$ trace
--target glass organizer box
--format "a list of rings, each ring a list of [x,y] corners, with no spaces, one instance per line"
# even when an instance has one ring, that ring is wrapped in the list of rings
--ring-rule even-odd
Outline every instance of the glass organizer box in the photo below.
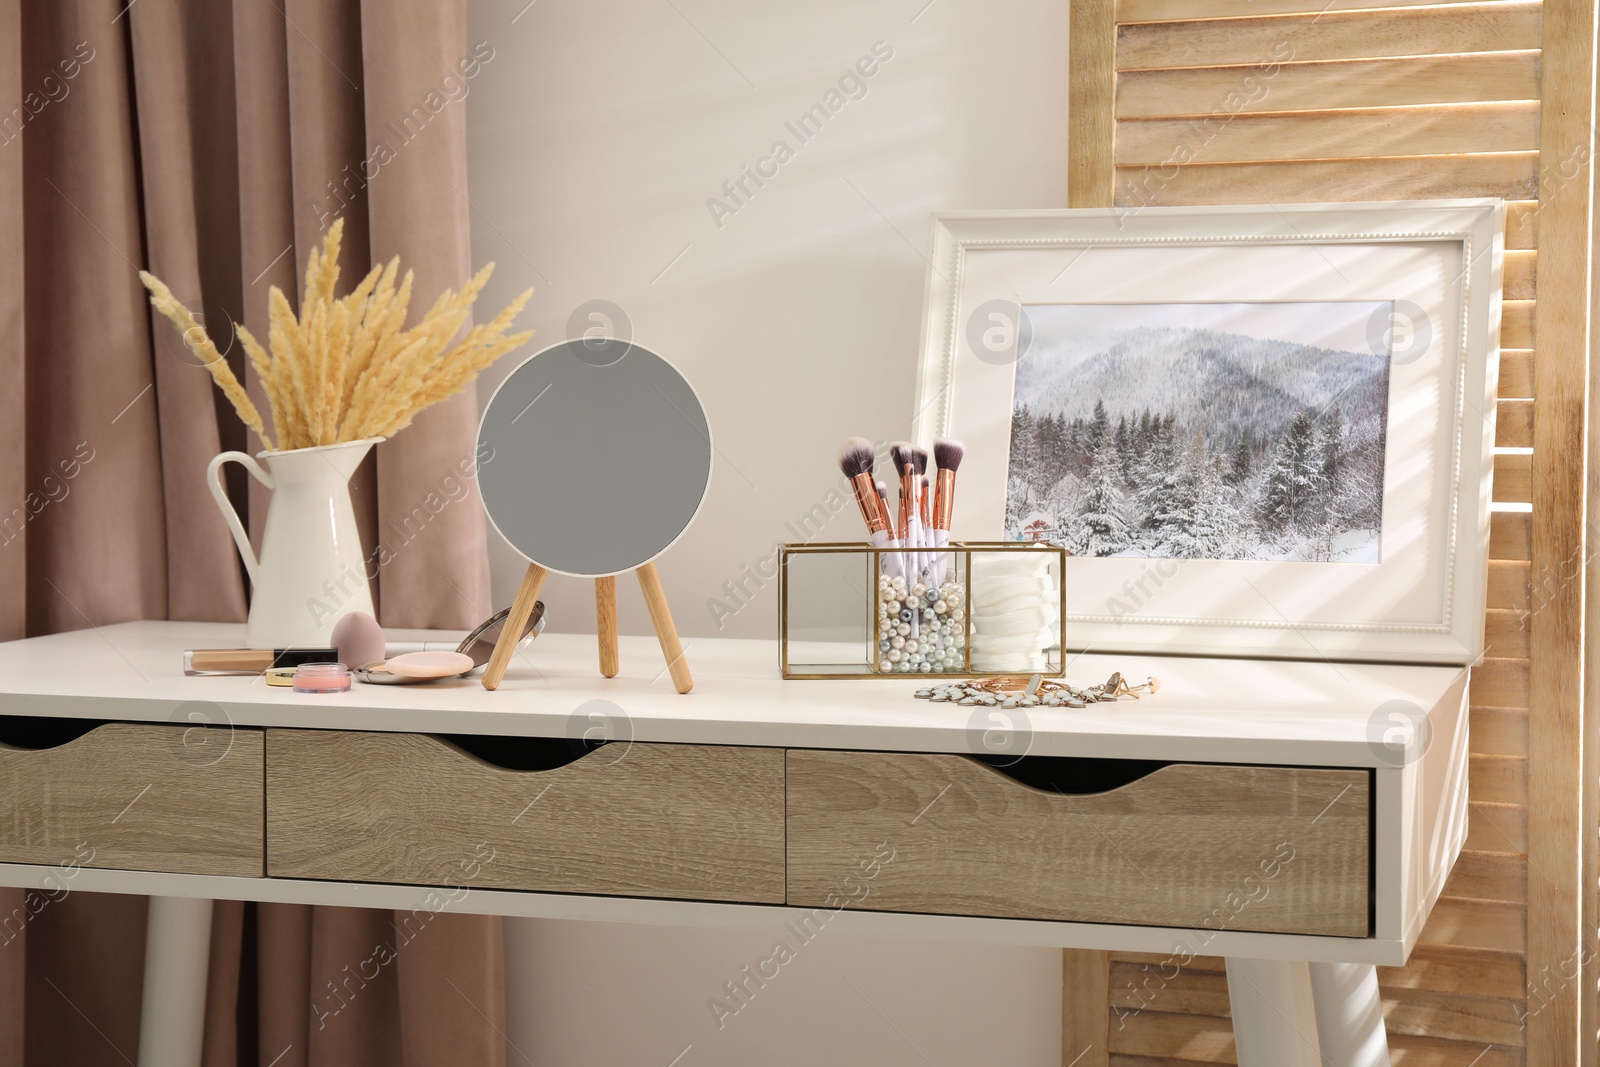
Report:
[[[1050,544],[1017,542],[957,542],[939,549],[887,549],[864,543],[785,544],[780,553],[780,652],[784,678],[1023,675],[1061,676],[1065,602],[1061,578],[1065,549]]]

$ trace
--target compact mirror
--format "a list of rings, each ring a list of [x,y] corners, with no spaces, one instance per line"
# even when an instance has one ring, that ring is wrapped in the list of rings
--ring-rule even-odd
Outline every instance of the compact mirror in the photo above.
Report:
[[[692,387],[668,361],[634,342],[588,336],[551,346],[529,357],[503,380],[487,404],[478,433],[478,486],[490,522],[510,546],[531,562],[517,601],[526,598],[529,611],[547,571],[596,579],[602,674],[616,674],[614,575],[637,571],[657,632],[681,693],[691,684],[652,562],[681,537],[700,508],[709,484],[713,448],[706,414]],[[483,677],[486,688],[496,688],[505,666],[498,647]]]

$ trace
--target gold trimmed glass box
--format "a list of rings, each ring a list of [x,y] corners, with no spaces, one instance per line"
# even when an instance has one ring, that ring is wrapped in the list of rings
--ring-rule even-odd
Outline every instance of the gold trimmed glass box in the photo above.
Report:
[[[941,548],[911,549],[878,548],[860,541],[782,545],[779,580],[781,671],[786,679],[908,676],[953,677],[1031,674],[1059,677],[1063,672],[1062,642],[1065,620],[1065,596],[1061,578],[1065,549],[1045,543],[1007,542],[955,542]]]

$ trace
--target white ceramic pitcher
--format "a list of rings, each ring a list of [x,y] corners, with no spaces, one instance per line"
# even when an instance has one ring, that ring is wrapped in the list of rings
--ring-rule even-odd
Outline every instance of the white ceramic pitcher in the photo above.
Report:
[[[347,482],[372,446],[384,438],[370,439],[284,451],[257,453],[262,463],[244,453],[232,450],[215,456],[207,468],[207,484],[236,541],[254,590],[246,628],[249,646],[258,649],[329,646],[334,623],[350,610],[375,614]],[[258,560],[244,527],[223,488],[220,469],[227,462],[237,462],[272,491]]]

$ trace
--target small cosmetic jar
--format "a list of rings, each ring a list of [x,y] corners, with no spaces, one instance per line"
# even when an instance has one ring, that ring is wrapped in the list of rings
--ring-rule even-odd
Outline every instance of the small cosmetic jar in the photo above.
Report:
[[[293,678],[293,690],[298,693],[333,693],[349,691],[352,681],[351,673],[344,663],[308,663],[299,666]]]

